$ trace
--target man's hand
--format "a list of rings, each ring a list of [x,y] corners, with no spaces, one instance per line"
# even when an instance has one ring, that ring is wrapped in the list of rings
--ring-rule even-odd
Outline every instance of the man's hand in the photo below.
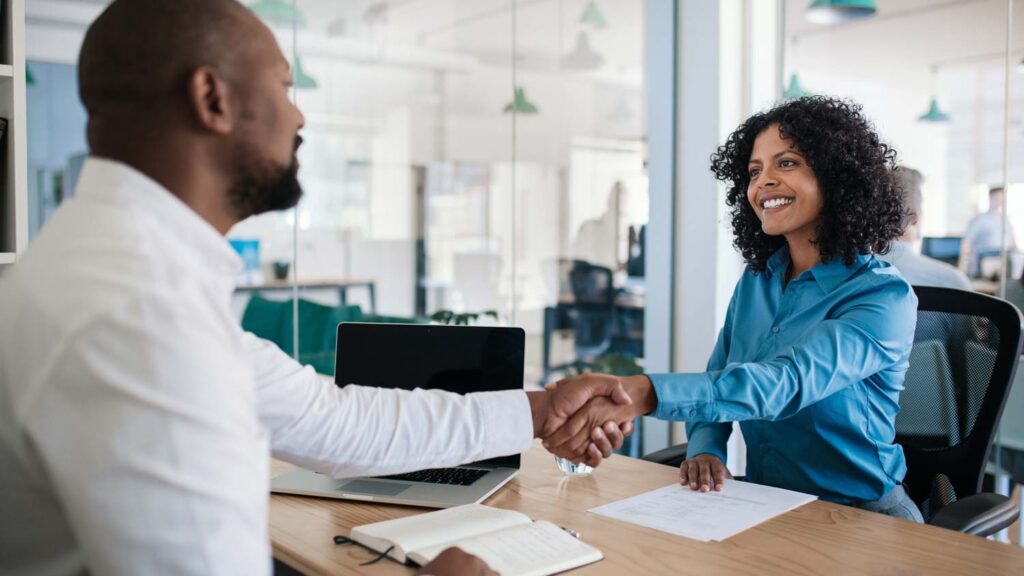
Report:
[[[655,409],[658,401],[649,378],[643,375],[622,378],[600,374],[586,374],[560,381],[547,387],[560,392],[563,388],[584,387],[622,388],[633,402],[612,404],[605,400],[598,402],[588,401],[586,408],[570,416],[558,430],[545,438],[545,446],[554,454],[574,461],[587,463],[593,455],[586,440],[588,436],[592,439],[598,437],[617,426],[627,434],[632,431],[632,421],[637,416],[649,413]]]
[[[432,561],[423,567],[417,573],[418,575],[443,576],[498,576],[498,573],[494,571],[481,559],[465,552],[458,548],[452,547],[443,551]]]
[[[586,379],[572,378],[548,385],[545,392],[529,392],[528,395],[533,415],[535,437],[545,438],[559,428],[589,400],[595,397],[609,397],[615,404],[630,405],[631,400],[616,377],[603,377]],[[620,427],[616,422],[608,422],[592,431],[589,444],[584,447],[584,454],[579,460],[591,466],[597,466],[623,444],[624,438],[632,432],[632,421]]]
[[[680,468],[680,484],[687,485],[693,490],[699,490],[704,493],[711,490],[720,491],[724,488],[724,479],[732,479],[732,475],[719,457],[711,454],[700,454],[681,463]]]

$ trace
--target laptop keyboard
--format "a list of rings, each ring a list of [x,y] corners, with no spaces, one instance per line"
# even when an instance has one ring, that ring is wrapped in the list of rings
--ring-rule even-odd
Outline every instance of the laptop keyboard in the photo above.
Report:
[[[469,486],[489,472],[488,470],[461,468],[444,468],[442,469],[431,469],[401,474],[379,477],[386,479],[401,480],[427,483]]]

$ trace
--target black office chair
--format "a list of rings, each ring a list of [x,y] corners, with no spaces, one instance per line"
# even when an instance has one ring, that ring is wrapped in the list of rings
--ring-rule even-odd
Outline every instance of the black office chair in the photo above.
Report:
[[[989,536],[1007,527],[1019,517],[1019,509],[1011,499],[1001,495],[981,492],[985,468],[1003,407],[1008,396],[1021,350],[1022,315],[1010,302],[973,292],[933,287],[913,287],[919,299],[917,330],[904,390],[900,398],[901,412],[896,419],[897,441],[905,448],[908,470],[905,480],[911,497],[921,510],[927,523],[979,536]],[[644,459],[677,467],[685,458],[687,445],[683,444],[649,454]]]
[[[570,313],[575,329],[575,340],[574,344],[577,362],[586,362],[595,360],[607,351],[611,345],[613,336],[617,333],[615,309],[614,305],[615,291],[611,269],[581,261],[575,261],[569,273],[569,279],[574,301]]]

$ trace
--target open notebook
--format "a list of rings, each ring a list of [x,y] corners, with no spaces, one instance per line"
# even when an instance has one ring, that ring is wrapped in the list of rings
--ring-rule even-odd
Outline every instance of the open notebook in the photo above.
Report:
[[[350,539],[381,553],[394,546],[387,555],[400,562],[410,561],[421,566],[429,562],[448,547],[456,546],[483,559],[494,570],[505,576],[544,576],[568,570],[601,560],[603,556],[600,551],[580,541],[559,527],[546,521],[534,521],[518,512],[475,504],[471,504],[408,517],[354,527]]]

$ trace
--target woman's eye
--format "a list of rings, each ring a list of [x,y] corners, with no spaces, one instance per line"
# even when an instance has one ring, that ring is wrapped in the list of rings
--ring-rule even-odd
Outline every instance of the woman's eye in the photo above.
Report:
[[[758,169],[751,169],[749,172],[749,176],[750,178],[754,178],[758,176],[762,170]]]
[[[784,159],[779,162],[779,166],[782,167],[791,167],[796,166],[796,162],[793,160],[788,159]]]

